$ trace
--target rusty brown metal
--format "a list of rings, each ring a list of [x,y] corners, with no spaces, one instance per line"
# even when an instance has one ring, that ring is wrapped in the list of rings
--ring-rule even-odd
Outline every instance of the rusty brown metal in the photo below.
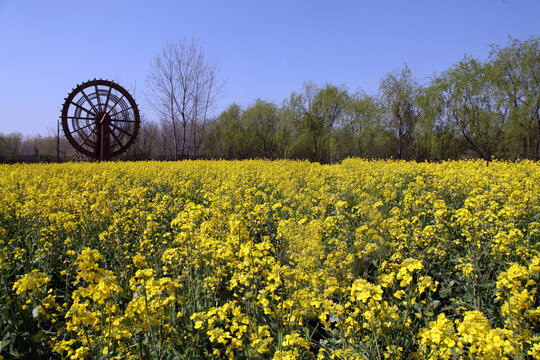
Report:
[[[129,92],[119,85],[111,81],[95,79],[81,84],[74,88],[65,100],[61,115],[63,131],[67,139],[76,150],[96,160],[105,161],[126,151],[134,142],[138,133],[140,125],[140,117],[137,104]]]

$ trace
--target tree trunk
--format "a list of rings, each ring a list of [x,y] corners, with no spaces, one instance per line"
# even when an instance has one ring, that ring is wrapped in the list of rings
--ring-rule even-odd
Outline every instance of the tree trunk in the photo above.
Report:
[[[173,98],[172,96],[170,101],[171,103],[171,119],[173,134],[174,157],[175,160],[179,159],[178,158],[178,150],[177,137],[176,124],[174,115]]]
[[[185,153],[186,135],[186,125],[187,125],[185,121],[183,121],[182,126],[182,133],[183,131],[182,138],[181,156],[182,161],[183,159],[184,161],[186,152]]]
[[[521,148],[519,156],[520,159],[525,159],[527,156],[527,139],[525,126],[521,123],[520,124],[520,130],[521,128],[520,136]]]
[[[537,122],[537,132],[535,148],[534,155],[534,160],[537,161],[539,160],[540,144],[540,117],[537,110],[535,115]]]

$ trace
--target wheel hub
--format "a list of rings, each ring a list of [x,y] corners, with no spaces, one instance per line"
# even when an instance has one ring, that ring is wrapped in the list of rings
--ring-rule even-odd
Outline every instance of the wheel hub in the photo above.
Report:
[[[111,121],[111,118],[109,114],[105,112],[100,112],[96,114],[95,120],[95,124],[98,126],[102,125],[107,124]]]

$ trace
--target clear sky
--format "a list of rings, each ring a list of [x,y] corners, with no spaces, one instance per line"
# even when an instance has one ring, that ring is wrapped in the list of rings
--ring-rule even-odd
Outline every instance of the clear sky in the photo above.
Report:
[[[132,92],[146,118],[156,120],[145,96],[145,82],[152,60],[168,42],[194,36],[210,58],[216,58],[220,65],[219,77],[225,82],[222,96],[215,110],[216,115],[234,102],[246,108],[258,98],[279,104],[294,91],[302,91],[303,83],[311,81],[317,85],[328,83],[345,86],[351,91],[377,92],[380,80],[388,73],[407,64],[419,82],[423,82],[431,75],[442,72],[467,54],[485,60],[489,53],[489,44],[506,45],[509,36],[522,40],[540,33],[540,0],[504,0],[342,1],[248,0],[244,1],[86,0],[0,0],[0,133],[20,132],[25,135],[50,134],[55,128],[64,99],[76,84],[95,78],[103,78],[118,82]]]

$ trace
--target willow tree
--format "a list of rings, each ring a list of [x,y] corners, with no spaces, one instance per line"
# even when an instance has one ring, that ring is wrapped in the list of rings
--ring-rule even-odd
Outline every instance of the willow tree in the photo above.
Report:
[[[493,156],[501,155],[501,146],[506,118],[506,109],[497,96],[498,87],[493,80],[493,71],[492,64],[483,62],[470,57],[465,57],[434,80],[433,84],[443,102],[446,121],[459,135],[463,144],[473,151],[476,155],[489,161]]]
[[[511,144],[517,144],[517,157],[539,159],[540,143],[540,45],[538,37],[532,37],[524,41],[511,39],[506,47],[492,46],[490,57],[492,62],[494,79],[501,94],[502,101],[508,109],[506,132],[506,140]]]
[[[284,112],[293,122],[293,129],[292,141],[286,152],[287,157],[296,158],[301,158],[324,163],[329,162],[334,160],[335,146],[334,131],[336,126],[341,123],[349,97],[347,90],[328,84],[324,88],[319,88],[309,82],[304,87],[304,94],[292,94],[288,103],[284,104],[286,108]]]
[[[403,68],[388,74],[381,82],[379,90],[380,92],[380,101],[385,113],[385,126],[392,131],[393,137],[396,144],[398,158],[402,159],[406,158],[413,143],[415,126],[419,119],[416,101],[416,97],[420,87],[416,81],[406,63]]]

